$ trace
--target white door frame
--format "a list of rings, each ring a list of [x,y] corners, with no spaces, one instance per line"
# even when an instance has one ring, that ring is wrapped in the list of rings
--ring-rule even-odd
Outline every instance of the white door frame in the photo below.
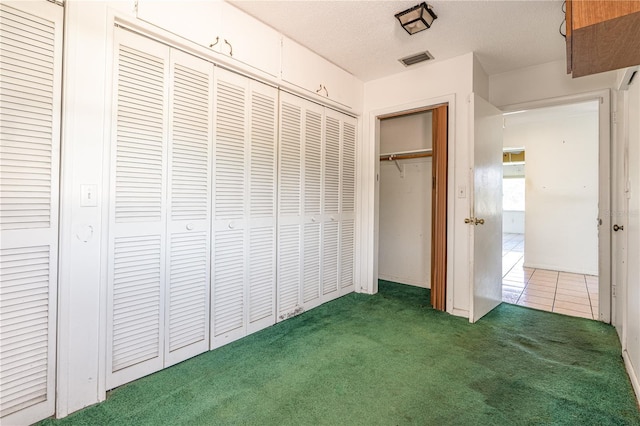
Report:
[[[455,210],[455,139],[455,119],[456,113],[455,106],[455,95],[447,95],[438,97],[426,99],[376,110],[370,112],[368,122],[363,125],[369,127],[369,134],[374,136],[374,210],[373,231],[374,235],[373,248],[373,274],[371,286],[367,291],[371,294],[378,293],[378,272],[379,238],[380,164],[379,160],[380,152],[380,116],[413,111],[411,110],[434,107],[438,105],[448,104],[448,159],[447,178],[448,182],[447,195],[447,267],[446,290],[446,312],[453,314],[453,266]]]
[[[612,316],[611,258],[611,160],[611,95],[609,89],[596,91],[509,105],[499,108],[504,112],[511,112],[556,106],[597,100],[599,107],[599,204],[598,208],[600,224],[598,235],[599,311],[597,318],[602,322],[610,323]]]

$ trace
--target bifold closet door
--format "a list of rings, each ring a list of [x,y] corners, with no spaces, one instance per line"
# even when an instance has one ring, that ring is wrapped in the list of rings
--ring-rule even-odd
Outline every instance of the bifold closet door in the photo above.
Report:
[[[276,238],[275,217],[276,183],[277,89],[224,70],[218,70],[215,79],[215,120],[213,252],[212,292],[211,296],[212,312],[211,346],[215,348],[275,323]]]
[[[157,42],[117,28],[115,32],[114,95],[112,138],[108,267],[107,334],[107,388],[110,389],[190,357],[208,349],[209,301],[210,178],[212,81],[213,65],[177,51]]]
[[[170,78],[168,178],[168,233],[166,265],[166,281],[167,285],[165,319],[166,326],[165,347],[165,366],[179,362],[209,349],[210,252],[211,222],[210,212],[211,200],[211,175],[213,87],[213,65],[186,53],[172,49],[170,59]]]
[[[55,379],[57,274],[60,124],[63,8],[57,5],[42,1],[38,2],[2,2],[0,8],[0,424],[30,424],[52,415],[55,407]]]
[[[279,172],[278,289],[278,319],[282,320],[354,290],[355,210],[355,165],[356,119],[286,93],[281,93],[280,114]]]
[[[279,158],[278,213],[278,267],[277,310],[278,320],[284,320],[302,310],[301,284],[303,275],[302,260],[302,177],[302,146],[304,111],[301,99],[287,93],[280,92],[279,136],[278,153]]]
[[[115,30],[115,61],[113,86],[115,99],[112,124],[110,211],[108,263],[107,382],[107,390],[162,368],[165,331],[164,310],[165,302],[166,204],[169,75],[170,47],[120,29]]]
[[[341,132],[342,141],[341,148],[341,163],[340,220],[340,266],[339,270],[340,294],[345,294],[353,291],[355,287],[354,269],[355,255],[355,199],[356,177],[356,134],[357,119],[343,114],[341,118],[342,125]]]
[[[338,282],[339,260],[340,185],[341,175],[340,153],[341,139],[341,114],[331,110],[327,110],[325,121],[325,139],[323,155],[324,170],[322,231],[322,287],[323,301],[334,299],[340,295]]]

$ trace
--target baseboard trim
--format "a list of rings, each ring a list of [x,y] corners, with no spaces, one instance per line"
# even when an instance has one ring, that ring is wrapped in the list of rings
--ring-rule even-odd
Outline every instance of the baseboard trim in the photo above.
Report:
[[[626,348],[622,353],[622,354],[626,369],[634,390],[638,404],[640,404],[640,382],[637,375],[629,356]]]
[[[404,277],[397,277],[378,273],[378,279],[382,280],[394,282],[402,284],[410,285],[430,289],[430,282],[422,282],[418,280],[409,279]]]
[[[469,318],[469,312],[470,311],[461,309],[455,308],[451,311],[451,313],[452,315],[460,317]]]

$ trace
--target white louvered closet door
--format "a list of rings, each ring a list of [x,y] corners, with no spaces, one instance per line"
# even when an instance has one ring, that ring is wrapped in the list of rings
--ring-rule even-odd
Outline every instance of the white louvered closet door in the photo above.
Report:
[[[276,237],[275,219],[276,187],[277,89],[224,70],[216,70],[215,85],[216,97],[215,116],[214,193],[212,303],[212,348],[218,347],[275,323]]]
[[[327,109],[325,120],[325,140],[323,154],[324,171],[323,186],[323,210],[322,233],[322,283],[323,301],[334,299],[340,295],[338,282],[339,262],[340,183],[341,177],[340,147],[341,143],[341,114]]]
[[[164,313],[165,300],[166,202],[168,98],[169,58],[171,48],[121,29],[115,29],[114,94],[111,157],[111,195],[109,235],[107,353],[107,390],[163,368],[165,328]]]
[[[171,365],[208,350],[209,342],[210,231],[212,126],[213,88],[213,64],[177,50],[172,49],[170,64],[169,130],[168,161],[168,232],[166,265],[165,348],[165,366]]]
[[[355,254],[355,198],[356,176],[356,145],[357,137],[356,130],[357,122],[355,118],[343,115],[341,120],[342,126],[341,164],[340,219],[340,228],[339,271],[340,295],[354,291],[355,286],[354,270]]]
[[[324,164],[322,155],[324,131],[324,108],[319,105],[304,101],[304,119],[302,140],[303,152],[303,256],[302,265],[303,269],[302,294],[304,310],[308,310],[322,303],[322,284],[321,280],[322,260],[321,228],[322,224],[322,204]]]
[[[247,281],[248,288],[247,299],[247,334],[262,329],[275,323],[276,303],[276,219],[277,161],[278,89],[254,81],[249,80],[250,97],[249,102],[249,125],[248,190],[247,195],[249,199],[248,246],[247,258],[249,263]]]
[[[62,34],[63,9],[55,4],[41,2],[0,3],[0,424],[30,424],[53,414],[55,405],[55,346],[57,270],[59,173]]]
[[[248,124],[246,118],[248,99],[248,85],[244,77],[222,70],[216,70],[215,89],[214,178],[213,262],[211,295],[212,315],[211,347],[215,348],[246,335],[245,320],[245,312],[247,300],[245,284],[246,278],[246,223],[245,212],[248,207],[246,196],[247,176],[246,164],[248,155]]]
[[[302,194],[302,147],[304,111],[301,99],[287,93],[280,92],[280,106],[279,125],[280,131],[278,149],[279,160],[278,211],[278,254],[277,317],[278,321],[286,319],[302,309],[301,291],[302,273]]]

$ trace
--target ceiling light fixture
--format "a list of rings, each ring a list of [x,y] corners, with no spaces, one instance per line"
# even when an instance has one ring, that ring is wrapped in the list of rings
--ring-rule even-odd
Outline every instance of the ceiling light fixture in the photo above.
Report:
[[[411,35],[426,29],[430,28],[433,22],[437,17],[436,15],[432,10],[430,6],[423,2],[416,6],[396,14],[395,16],[399,21],[402,27]]]

